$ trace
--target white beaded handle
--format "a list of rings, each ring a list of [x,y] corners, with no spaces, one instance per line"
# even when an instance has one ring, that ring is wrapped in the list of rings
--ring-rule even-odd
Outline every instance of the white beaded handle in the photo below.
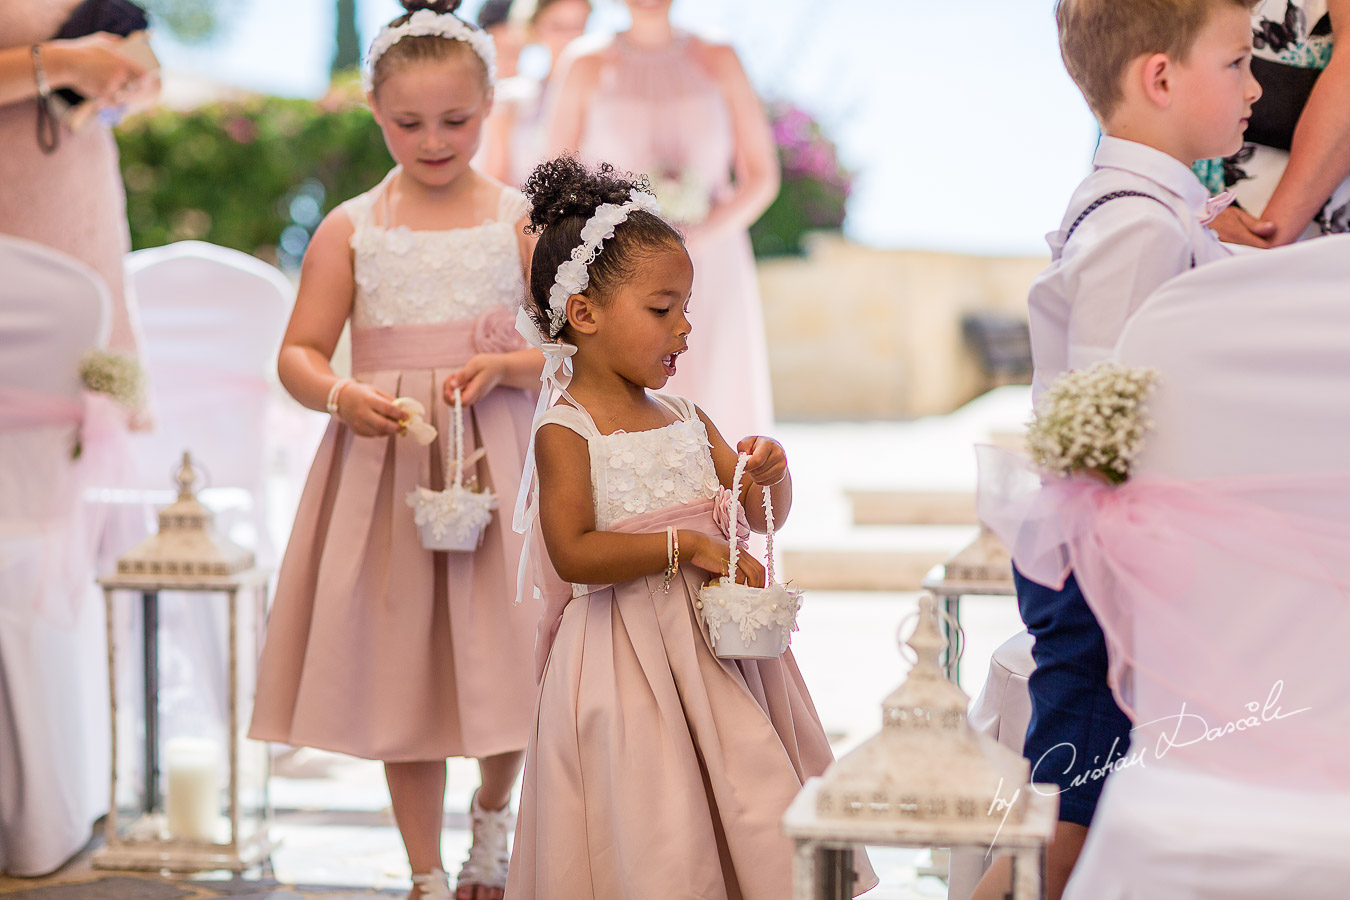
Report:
[[[743,453],[739,455],[733,477],[732,494],[733,505],[730,512],[728,577],[734,584],[740,549],[738,541],[738,518],[735,505],[739,503],[740,487],[749,456]],[[763,487],[763,502],[766,520],[767,558],[766,586],[774,584],[774,523],[770,488]]]
[[[454,403],[453,419],[455,466],[455,471],[453,483],[456,488],[462,488],[463,484],[464,453],[463,442],[464,422],[461,389],[455,388],[453,393]],[[450,460],[447,458],[447,467]],[[447,456],[449,448],[447,443]]]

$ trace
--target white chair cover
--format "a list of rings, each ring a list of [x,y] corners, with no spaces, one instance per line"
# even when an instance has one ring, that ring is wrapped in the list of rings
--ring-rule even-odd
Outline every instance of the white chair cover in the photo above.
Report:
[[[91,823],[107,809],[110,753],[104,613],[100,595],[93,582],[95,560],[71,554],[61,562],[82,569],[86,594],[69,605],[75,621],[56,623],[34,605],[51,573],[51,548],[86,548],[74,505],[82,502],[78,493],[61,494],[57,488],[71,478],[71,451],[77,425],[64,423],[27,427],[0,427],[0,654],[0,871],[26,876],[42,875],[60,866],[89,840]],[[90,349],[106,342],[110,310],[108,290],[91,269],[69,256],[30,242],[0,235],[0,388],[77,403],[80,398],[79,359]],[[67,508],[53,507],[58,495]]]
[[[244,515],[217,524],[234,525],[231,536],[256,550],[265,566],[275,562],[275,545],[267,525],[267,482],[274,393],[272,384],[275,359],[294,298],[293,287],[277,269],[245,253],[197,241],[186,241],[130,253],[127,264],[128,279],[139,304],[146,362],[152,386],[151,407],[155,422],[153,432],[137,436],[138,486],[151,491],[169,489],[183,451],[188,449],[206,474],[208,488],[240,488],[246,495]]]
[[[137,296],[143,333],[143,349],[152,387],[153,432],[135,437],[139,489],[161,493],[172,486],[172,477],[186,449],[207,478],[198,499],[216,513],[216,530],[254,551],[260,566],[274,568],[278,555],[268,516],[289,520],[291,511],[271,499],[269,478],[279,452],[293,451],[298,442],[307,465],[327,418],[302,409],[274,385],[275,359],[294,300],[294,287],[277,269],[245,253],[203,242],[186,241],[134,252],[127,259],[128,283]],[[227,705],[227,655],[225,605],[197,594],[161,593],[161,726],[166,739],[182,734],[225,740]],[[243,629],[251,627],[246,606]]]
[[[1224,578],[1217,555],[1248,523],[1218,523],[1224,538],[1209,545],[1204,582],[1228,586],[1222,597],[1186,593],[1187,573],[1175,572],[1175,608],[1150,602],[1133,609],[1127,648],[1134,683],[1121,686],[1132,697],[1141,763],[1116,771],[1107,782],[1089,839],[1065,896],[1071,900],[1171,897],[1222,900],[1345,897],[1350,878],[1350,793],[1334,761],[1350,740],[1350,691],[1344,690],[1343,651],[1350,641],[1350,598],[1336,571],[1264,570],[1264,554],[1226,561],[1242,582]],[[1278,485],[1325,481],[1325,497],[1310,506],[1301,497],[1268,496],[1263,501],[1283,515],[1315,514],[1331,535],[1350,527],[1349,457],[1350,416],[1350,237],[1329,237],[1203,267],[1167,283],[1146,302],[1127,327],[1116,350],[1120,362],[1157,368],[1162,379],[1149,408],[1154,424],[1134,476],[1189,483],[1222,478]],[[1257,705],[1251,715],[1261,718],[1272,680],[1285,682],[1280,705],[1287,717],[1174,750],[1139,737],[1180,714],[1179,701],[1190,696],[1189,712],[1207,700],[1193,696],[1199,679],[1213,677],[1205,689],[1213,709],[1245,697]],[[1196,632],[1188,607],[1223,610],[1185,650],[1165,649],[1181,627]],[[1306,748],[1307,735],[1343,735],[1338,747]],[[1345,557],[1313,541],[1308,558],[1326,561]],[[1204,658],[1224,659],[1229,669],[1212,673]],[[1323,765],[1298,765],[1311,757]]]

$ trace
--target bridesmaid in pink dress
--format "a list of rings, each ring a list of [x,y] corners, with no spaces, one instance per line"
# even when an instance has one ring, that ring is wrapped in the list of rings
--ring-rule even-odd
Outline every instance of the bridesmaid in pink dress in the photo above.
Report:
[[[576,150],[584,162],[609,161],[619,168],[650,175],[667,216],[696,219],[682,227],[696,275],[689,313],[694,330],[688,356],[667,389],[693,400],[732,436],[770,432],[773,414],[763,317],[748,229],[776,197],[780,173],[768,119],[733,49],[674,30],[669,17],[671,0],[624,0],[633,18],[630,30],[597,42],[578,41],[562,62],[548,142],[550,154]],[[662,189],[662,185],[682,181],[678,199]],[[704,214],[692,194],[702,192],[710,202]]]
[[[62,127],[57,149],[48,155],[39,148],[36,135],[36,89],[27,48],[42,42],[45,63],[53,88],[76,86],[91,95],[102,95],[96,83],[109,77],[107,94],[113,94],[116,82],[134,82],[140,67],[128,61],[120,74],[91,57],[113,55],[115,51],[96,49],[102,43],[112,44],[113,37],[96,36],[75,41],[50,42],[80,0],[7,0],[0,4],[0,50],[22,49],[25,58],[22,67],[23,94],[6,90],[0,97],[0,192],[0,233],[42,243],[86,263],[104,279],[114,302],[109,347],[138,355],[139,350],[134,303],[126,296],[122,261],[130,246],[117,147],[109,129],[96,122],[77,133]],[[135,105],[148,106],[158,94],[158,79],[148,75],[136,87]],[[61,76],[65,57],[85,57],[77,78]]]

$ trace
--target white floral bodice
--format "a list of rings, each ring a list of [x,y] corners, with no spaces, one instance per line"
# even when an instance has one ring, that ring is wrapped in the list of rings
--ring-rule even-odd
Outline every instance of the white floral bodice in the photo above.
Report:
[[[716,473],[707,432],[692,403],[682,398],[657,394],[653,396],[678,415],[677,421],[665,427],[637,432],[618,431],[607,435],[601,434],[585,411],[561,403],[544,413],[538,424],[554,423],[566,426],[588,440],[597,529],[608,530],[625,519],[667,507],[714,497],[721,486]]]
[[[496,216],[474,227],[432,231],[385,227],[387,187],[397,168],[380,185],[342,204],[354,228],[350,243],[354,253],[355,296],[352,317],[354,327],[424,324],[475,318],[499,306],[518,306],[524,291],[520,252],[516,236],[516,223],[527,213],[528,203],[521,193],[509,188],[502,191]]]

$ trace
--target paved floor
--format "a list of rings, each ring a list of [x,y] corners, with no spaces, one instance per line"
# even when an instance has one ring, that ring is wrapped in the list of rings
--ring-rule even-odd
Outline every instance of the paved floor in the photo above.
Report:
[[[0,892],[29,900],[203,900],[224,896],[246,900],[344,900],[365,897],[401,897],[409,885],[406,861],[388,810],[388,798],[379,764],[305,750],[280,756],[273,790],[282,845],[274,857],[271,878],[253,872],[244,880],[145,877],[97,872],[89,867],[87,852],[52,877],[41,879],[0,878]],[[850,489],[968,490],[975,484],[972,444],[1016,427],[1023,418],[1027,398],[1023,389],[1002,389],[949,416],[910,423],[792,424],[778,429],[793,466],[797,494],[793,513],[781,540],[787,548],[872,547],[901,550],[939,547],[953,553],[973,537],[973,527],[855,527],[844,492]],[[844,753],[880,729],[880,701],[900,683],[909,667],[898,651],[897,629],[916,608],[918,595],[909,593],[836,593],[817,591],[808,593],[793,648],[837,753]],[[972,696],[979,691],[992,649],[1022,627],[1009,598],[970,598],[962,609],[968,644],[962,671],[962,685]],[[883,883],[867,897],[882,900],[946,897],[944,881],[918,873],[928,854],[909,850],[877,850],[871,855]],[[443,849],[448,870],[456,870],[469,845],[466,808],[478,775],[472,762],[451,760]]]

